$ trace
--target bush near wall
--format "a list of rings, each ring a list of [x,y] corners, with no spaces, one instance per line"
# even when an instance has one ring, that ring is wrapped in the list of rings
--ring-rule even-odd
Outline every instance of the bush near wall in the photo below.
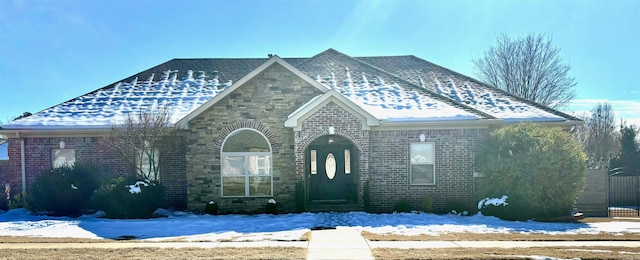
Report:
[[[547,127],[531,123],[505,126],[493,132],[490,137],[479,150],[475,159],[479,171],[485,175],[481,197],[500,197],[507,194],[509,201],[509,205],[505,207],[500,207],[490,213],[504,219],[514,220],[543,219],[559,217],[568,215],[572,209],[579,194],[583,187],[586,173],[586,156],[581,145],[576,142],[568,133],[559,128]]]
[[[89,165],[77,164],[73,166],[64,166],[48,170],[42,173],[30,191],[27,198],[29,209],[36,212],[42,212],[49,215],[62,216],[79,216],[89,200],[93,193],[99,186],[96,170]]]
[[[155,211],[164,205],[165,190],[163,185],[159,183],[146,180],[141,180],[136,176],[129,176],[127,177],[119,177],[113,180],[108,184],[100,188],[96,193],[93,200],[94,207],[104,211],[107,218],[127,219],[136,218],[150,218]]]

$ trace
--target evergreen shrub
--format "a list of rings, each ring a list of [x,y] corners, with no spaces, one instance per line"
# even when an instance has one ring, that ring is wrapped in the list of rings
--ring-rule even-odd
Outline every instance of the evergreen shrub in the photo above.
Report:
[[[431,213],[433,211],[432,206],[433,208],[433,199],[427,194],[425,194],[422,198],[422,211],[427,213]]]
[[[27,200],[28,207],[31,211],[44,213],[48,215],[61,216],[79,216],[93,194],[99,186],[99,183],[95,169],[88,165],[76,164],[72,166],[64,166],[51,169],[43,172],[36,181],[29,193]]]
[[[497,207],[493,210],[481,211],[485,215],[493,215],[503,219],[512,220],[544,219],[565,216],[570,213],[580,192],[584,187],[586,172],[586,156],[581,145],[574,140],[570,134],[557,127],[547,127],[532,123],[525,123],[514,125],[506,126],[493,132],[488,139],[478,150],[475,160],[479,171],[484,174],[481,197],[500,197],[507,194],[509,201],[506,207]]]
[[[137,218],[141,219],[150,218],[156,210],[164,205],[165,190],[163,185],[158,182],[142,180],[136,176],[129,176],[125,177],[119,177],[114,179],[108,184],[100,188],[96,193],[94,202],[97,208],[104,211],[107,218],[124,219],[130,219]]]
[[[394,205],[394,212],[411,212],[412,210],[412,206],[410,201],[406,199],[399,199]]]

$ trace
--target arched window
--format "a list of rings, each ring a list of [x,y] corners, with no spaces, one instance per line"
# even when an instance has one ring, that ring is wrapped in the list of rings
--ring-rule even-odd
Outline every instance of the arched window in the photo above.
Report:
[[[272,197],[272,153],[270,144],[262,134],[252,129],[240,129],[231,133],[225,140],[222,146],[221,161],[221,169],[222,197]]]

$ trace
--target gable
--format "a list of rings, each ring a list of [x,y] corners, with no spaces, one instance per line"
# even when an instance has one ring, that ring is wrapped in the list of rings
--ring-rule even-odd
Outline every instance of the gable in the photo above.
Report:
[[[328,91],[328,88],[312,79],[277,56],[273,56],[267,61],[246,75],[223,92],[217,95],[187,115],[178,122],[178,124],[188,126],[188,122],[200,114],[204,112],[220,101],[231,95],[239,88],[260,74],[273,66],[281,66],[295,76],[301,79],[322,92]],[[279,80],[286,80],[286,77],[285,77]]]
[[[227,95],[221,95],[211,100],[210,104],[204,109],[189,119],[188,127],[196,130],[204,128],[211,129],[218,129],[236,121],[258,121],[273,129],[279,129],[283,127],[289,115],[299,108],[303,106],[315,97],[323,94],[326,89],[319,89],[278,63],[274,63],[256,73],[252,78],[242,82],[232,89],[228,89]]]
[[[340,107],[360,120],[361,124],[362,124],[361,129],[365,130],[369,130],[371,126],[377,126],[380,124],[378,119],[374,116],[337,92],[336,90],[331,90],[326,93],[311,100],[292,113],[285,122],[285,127],[291,127],[298,132],[302,126],[302,122],[329,104],[333,103]]]

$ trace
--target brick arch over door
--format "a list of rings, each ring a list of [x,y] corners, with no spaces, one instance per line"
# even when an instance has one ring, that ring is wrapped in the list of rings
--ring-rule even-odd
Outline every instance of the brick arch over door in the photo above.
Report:
[[[215,142],[214,151],[216,154],[220,153],[222,145],[227,136],[234,131],[240,129],[247,128],[255,130],[263,134],[267,139],[271,146],[272,153],[277,153],[280,147],[280,143],[276,141],[275,135],[265,126],[257,122],[251,121],[240,121],[232,124],[224,128],[219,134]]]
[[[304,154],[309,145],[318,138],[322,137],[323,136],[329,135],[328,129],[327,131],[317,132],[309,136],[303,141],[302,141],[298,147],[298,151],[295,151],[299,154]],[[359,139],[355,138],[347,133],[337,131],[333,134],[336,135],[341,136],[345,138],[355,145],[359,153],[363,152],[364,151],[361,143],[360,143]]]

